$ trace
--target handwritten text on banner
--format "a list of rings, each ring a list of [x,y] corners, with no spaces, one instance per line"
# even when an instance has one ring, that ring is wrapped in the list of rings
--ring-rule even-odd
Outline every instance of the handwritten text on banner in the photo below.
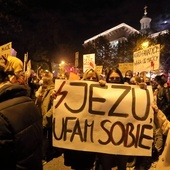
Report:
[[[126,155],[140,155],[147,156],[151,155],[151,151],[153,134],[153,115],[151,105],[153,98],[152,90],[150,86],[145,90],[141,89],[137,86],[133,86],[118,84],[108,84],[104,87],[101,87],[97,82],[83,81],[72,81],[56,80],[55,84],[55,88],[58,93],[58,97],[54,100],[53,109],[53,145],[57,147],[79,150]]]

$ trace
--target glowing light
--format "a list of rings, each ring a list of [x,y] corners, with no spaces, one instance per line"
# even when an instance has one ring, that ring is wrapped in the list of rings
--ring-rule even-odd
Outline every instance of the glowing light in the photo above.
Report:
[[[146,41],[142,43],[142,48],[147,48],[149,46],[149,42],[147,41]]]
[[[61,61],[62,66],[64,63],[65,65],[65,61]]]

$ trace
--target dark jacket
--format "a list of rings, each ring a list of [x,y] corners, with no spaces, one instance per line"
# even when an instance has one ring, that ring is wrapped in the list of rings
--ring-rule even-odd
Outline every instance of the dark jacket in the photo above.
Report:
[[[160,110],[167,116],[168,120],[170,120],[170,111],[169,113],[170,107],[170,91],[168,87],[161,86],[159,85],[156,92],[157,96],[157,105]]]
[[[21,85],[7,84],[0,88],[0,165],[3,170],[42,170],[42,117],[34,103],[31,98],[26,96],[27,90]]]

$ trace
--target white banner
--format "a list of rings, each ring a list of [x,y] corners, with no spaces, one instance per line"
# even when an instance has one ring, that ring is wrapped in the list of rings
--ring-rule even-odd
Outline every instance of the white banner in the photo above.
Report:
[[[11,55],[12,43],[13,42],[10,42],[1,46],[0,47],[0,55],[4,55],[2,56],[7,57],[10,55]]]
[[[54,100],[53,111],[53,145],[57,147],[66,148],[76,150],[90,151],[114,154],[129,155],[134,155],[151,156],[153,137],[153,111],[151,107],[151,104],[153,100],[152,88],[148,86],[147,90],[140,89],[139,86],[132,85],[112,84],[107,83],[105,87],[101,87],[98,82],[82,81],[56,80],[55,85],[55,89],[58,93],[58,97]]]
[[[83,72],[84,72],[88,69],[93,68],[95,71],[95,54],[87,54],[83,55]]]
[[[100,75],[102,74],[103,66],[96,66],[95,70],[99,76]]]
[[[148,71],[146,72],[159,69],[160,61],[160,44],[157,45],[153,46],[152,46],[142,50],[140,50],[136,52],[134,52],[133,57],[134,62],[133,65],[133,71],[134,73],[139,72]]]

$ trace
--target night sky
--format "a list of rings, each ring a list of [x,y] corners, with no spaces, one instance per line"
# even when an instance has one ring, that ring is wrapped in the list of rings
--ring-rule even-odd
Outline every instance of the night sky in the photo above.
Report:
[[[83,43],[83,41],[92,37],[123,22],[133,27],[138,30],[140,29],[140,20],[144,14],[144,7],[147,6],[147,12],[148,12],[147,16],[152,18],[152,23],[154,27],[158,29],[156,26],[156,24],[160,18],[162,22],[163,21],[169,19],[170,19],[170,6],[168,0],[159,1],[161,0],[140,0],[142,1],[136,0],[79,0],[62,0],[62,3],[53,6],[52,4],[47,7],[50,9],[56,9],[56,11],[60,11],[65,16],[63,19],[67,20],[68,28],[68,33],[73,34],[75,38],[73,39],[79,43]],[[45,4],[46,8],[47,6],[46,2]],[[163,23],[158,23],[161,24]]]
[[[67,24],[67,30],[64,29],[65,33],[62,34],[70,34],[73,39],[69,43],[77,44],[77,47],[81,46],[85,40],[115,26],[124,22],[125,23],[133,27],[138,30],[140,29],[140,20],[144,14],[144,7],[147,6],[147,16],[153,18],[151,23],[156,31],[166,28],[170,25],[170,6],[168,0],[159,1],[161,0],[101,0],[68,0],[56,1],[52,3],[44,0],[43,4],[44,8],[50,10],[54,10],[58,13],[61,13],[63,16],[63,20],[65,20]],[[164,20],[168,20],[167,25],[163,24]],[[160,27],[165,26],[162,28]]]
[[[76,6],[71,4],[73,2],[70,2],[70,9],[71,8],[68,12],[67,18],[69,26],[74,32],[70,34],[74,35],[73,43],[74,43],[78,46],[83,44],[84,40],[88,39],[96,35],[121,23],[125,23],[133,27],[138,30],[140,29],[140,20],[144,15],[144,7],[147,6],[147,16],[153,19],[152,20],[151,24],[153,28],[156,32],[162,30],[169,28],[170,30],[170,6],[168,0],[159,1],[161,0],[147,0],[149,1],[140,0],[142,1],[136,0],[86,0],[85,3],[83,4],[84,1],[79,1],[80,4]],[[167,21],[166,25],[163,21]]]
[[[144,7],[147,6],[147,16],[153,19],[151,23],[155,31],[158,31],[170,28],[170,5],[168,0],[106,0],[56,0],[58,1],[50,0],[26,0],[21,2],[25,2],[30,6],[27,8],[32,10],[28,11],[24,11],[23,4],[22,8],[22,15],[15,14],[14,18],[19,17],[25,25],[24,32],[29,36],[28,34],[35,34],[35,29],[46,37],[40,36],[40,38],[49,39],[51,35],[48,31],[52,29],[60,36],[60,40],[57,39],[59,44],[67,44],[68,48],[70,46],[69,50],[73,54],[81,48],[84,41],[106,30],[118,25],[118,24],[125,23],[133,27],[138,30],[140,29],[140,20],[144,15]],[[17,44],[15,48],[18,51],[19,55],[24,55],[20,53],[20,50],[27,52],[25,47],[24,51],[22,44],[19,44],[19,39],[16,44],[14,40],[13,45]],[[10,4],[10,15],[13,15],[17,10],[21,10],[20,8],[13,8]],[[5,8],[6,2],[11,0],[6,0],[0,2],[2,7]],[[45,26],[45,23],[48,19],[54,23],[49,24],[48,22]],[[20,38],[24,38],[24,34]],[[63,56],[66,54],[60,54]],[[163,22],[168,21],[165,23]]]

